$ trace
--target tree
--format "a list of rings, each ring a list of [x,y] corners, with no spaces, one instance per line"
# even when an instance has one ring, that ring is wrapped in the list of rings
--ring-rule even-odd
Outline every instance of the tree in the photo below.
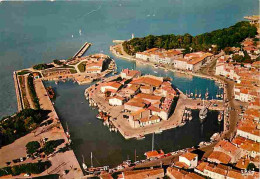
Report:
[[[249,171],[253,171],[257,168],[256,167],[253,163],[249,163],[247,167],[247,170]]]
[[[32,154],[36,152],[40,147],[40,143],[37,141],[32,141],[28,143],[27,142],[26,149],[26,150],[28,154]]]
[[[53,62],[58,65],[62,65],[64,63],[59,60],[55,59],[54,59]]]

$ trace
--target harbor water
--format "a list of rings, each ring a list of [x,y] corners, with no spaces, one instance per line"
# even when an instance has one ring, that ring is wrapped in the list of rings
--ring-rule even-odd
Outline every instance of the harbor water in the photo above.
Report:
[[[258,13],[259,1],[255,0],[213,0],[209,1],[201,0],[165,0],[161,1],[153,0],[111,1],[113,0],[95,1],[72,1],[66,2],[62,1],[16,2],[0,2],[0,57],[1,69],[0,73],[1,79],[0,92],[0,116],[9,115],[17,111],[15,91],[12,76],[13,71],[30,67],[35,64],[50,62],[54,59],[67,59],[73,56],[86,41],[93,44],[86,54],[97,53],[106,53],[115,59],[118,67],[118,71],[124,68],[141,70],[143,74],[151,74],[171,77],[173,85],[184,92],[200,92],[204,94],[208,88],[209,94],[209,99],[216,96],[219,87],[214,81],[197,77],[187,76],[177,73],[167,72],[147,66],[138,65],[133,62],[116,58],[108,51],[113,39],[130,39],[133,32],[137,38],[151,34],[157,35],[173,33],[178,34],[190,33],[194,35],[233,25],[237,22],[243,20],[244,16]],[[89,163],[90,152],[94,152],[94,166],[110,164],[115,165],[129,158],[133,159],[135,148],[139,159],[144,158],[143,153],[151,148],[151,135],[141,141],[133,140],[125,140],[120,134],[109,132],[108,128],[103,126],[102,122],[96,119],[97,110],[90,109],[84,97],[84,90],[88,85],[80,86],[71,82],[56,84],[51,81],[44,84],[53,86],[58,95],[55,103],[55,107],[63,125],[67,122],[72,136],[74,150],[80,162],[83,154],[88,165]],[[221,130],[222,126],[217,123],[217,112],[210,112],[203,126],[198,119],[198,112],[195,111],[193,120],[181,128],[169,130],[155,136],[155,149],[162,149],[167,152],[197,145],[202,141],[208,141],[212,134]]]

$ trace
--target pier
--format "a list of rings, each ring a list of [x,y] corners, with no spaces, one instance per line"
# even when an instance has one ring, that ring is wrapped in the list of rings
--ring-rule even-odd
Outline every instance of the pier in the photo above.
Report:
[[[78,50],[77,53],[71,58],[75,59],[73,58],[79,58],[83,56],[84,54],[92,44],[87,42],[80,48],[79,52]]]
[[[19,81],[17,74],[16,70],[15,72],[14,70],[13,75],[14,83],[16,95],[17,98],[18,112],[24,109],[23,98],[22,99],[21,89]]]

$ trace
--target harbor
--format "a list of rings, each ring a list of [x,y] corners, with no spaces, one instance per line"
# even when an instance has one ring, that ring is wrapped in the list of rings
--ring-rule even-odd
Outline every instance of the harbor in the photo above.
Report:
[[[80,86],[70,81],[66,83],[61,83],[57,85],[53,82],[45,82],[45,86],[52,86],[57,92],[58,96],[55,102],[55,107],[63,125],[67,123],[70,128],[71,138],[74,144],[73,149],[80,164],[82,163],[82,155],[84,155],[86,165],[91,167],[90,154],[92,152],[96,159],[93,159],[94,167],[109,165],[112,168],[118,165],[123,161],[129,159],[134,160],[135,148],[136,150],[137,160],[145,160],[144,152],[151,150],[151,134],[146,135],[142,140],[137,140],[134,138],[126,139],[121,135],[119,131],[117,133],[109,130],[108,126],[104,126],[103,120],[97,118],[99,112],[96,108],[90,107],[88,102],[85,99],[84,93],[86,86]],[[162,132],[157,131],[155,135],[155,149],[163,149],[165,153],[180,150],[185,148],[199,145],[201,141],[209,142],[212,135],[217,132],[221,133],[223,129],[223,122],[219,123],[218,120],[218,111],[209,111],[208,115],[205,122],[201,123],[198,110],[193,110],[192,113],[193,119],[185,124],[184,126],[170,129]],[[110,151],[117,151],[115,152],[104,152],[104,148]],[[73,99],[69,97],[73,95]],[[71,105],[65,105],[69,103]],[[97,144],[96,141],[100,141]]]

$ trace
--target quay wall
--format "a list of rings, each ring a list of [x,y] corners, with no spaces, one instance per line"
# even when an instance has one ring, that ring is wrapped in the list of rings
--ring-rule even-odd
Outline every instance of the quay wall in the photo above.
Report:
[[[17,102],[18,112],[24,109],[24,105],[22,96],[21,89],[19,81],[17,74],[16,70],[15,72],[14,70],[13,75],[14,83],[16,95],[17,99]]]
[[[57,114],[52,102],[47,93],[47,91],[41,79],[36,79],[35,81],[34,79],[35,89],[36,93],[39,99],[41,105],[41,109],[52,111],[47,115],[51,118],[55,121],[56,121],[57,125],[60,129],[64,138],[66,143],[69,143],[69,139],[66,134],[64,129],[60,122],[60,120]],[[68,151],[65,158],[63,159],[62,157],[60,160],[60,164],[64,159],[64,161],[69,160],[70,164],[71,165],[75,168],[77,168],[77,171],[73,171],[76,173],[72,174],[74,173],[70,174],[73,175],[76,177],[82,177],[83,175],[83,174],[82,170],[73,150],[69,150],[71,151]]]

